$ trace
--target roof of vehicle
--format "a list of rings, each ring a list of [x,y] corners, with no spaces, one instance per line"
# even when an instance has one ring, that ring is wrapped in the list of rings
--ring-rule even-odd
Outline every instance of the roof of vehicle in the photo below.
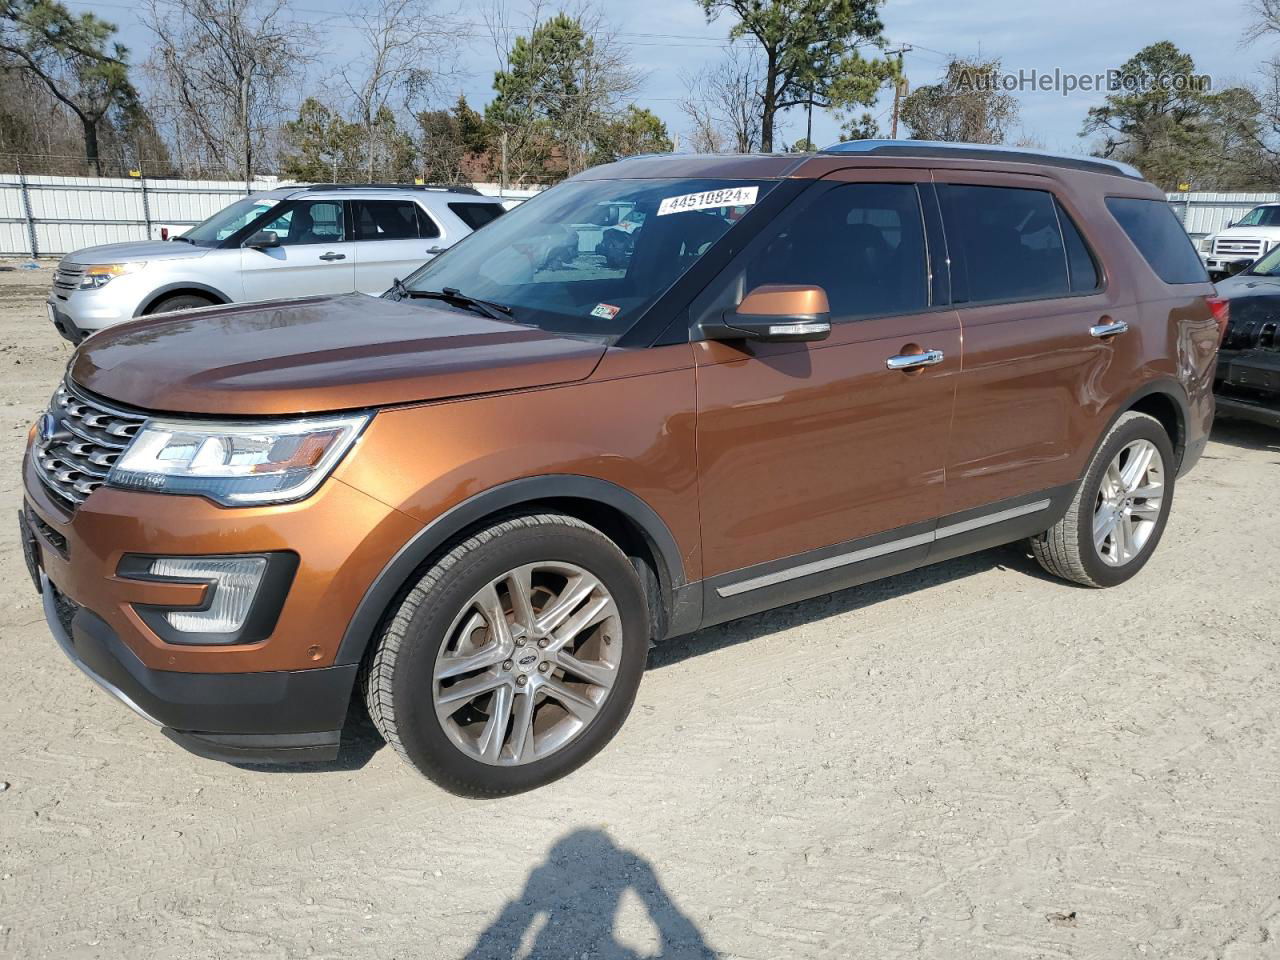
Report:
[[[1118,177],[1146,184],[1140,171],[1128,164],[1104,158],[1060,154],[998,145],[899,140],[862,140],[836,144],[816,153],[726,154],[644,154],[593,168],[577,176],[582,179],[637,178],[801,178],[820,177],[853,161],[883,166],[887,157],[906,166],[952,166],[979,167],[1012,165],[1055,168]]]
[[[354,198],[391,196],[408,192],[442,197],[447,200],[501,203],[503,198],[483,194],[474,187],[462,185],[435,185],[370,183],[366,184],[311,184],[286,186],[263,192],[256,195],[290,199],[311,195],[335,195]]]

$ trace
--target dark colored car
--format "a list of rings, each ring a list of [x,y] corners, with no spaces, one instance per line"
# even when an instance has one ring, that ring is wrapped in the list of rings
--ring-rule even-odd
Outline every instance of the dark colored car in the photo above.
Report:
[[[1217,289],[1229,316],[1218,362],[1215,387],[1219,415],[1280,427],[1280,246],[1241,273],[1219,283]]]
[[[1160,192],[1122,164],[978,147],[863,141],[809,156],[643,157],[593,169],[536,197],[444,253],[380,300],[353,294],[219,308],[136,321],[94,336],[77,350],[24,459],[23,538],[51,628],[68,655],[101,685],[197,754],[237,762],[328,759],[335,755],[352,695],[363,700],[386,741],[419,770],[460,794],[497,795],[532,788],[576,769],[611,739],[630,710],[653,641],[1024,537],[1047,570],[1097,588],[1126,582],[1146,564],[1164,531],[1177,479],[1201,457],[1213,415],[1212,381],[1220,332],[1204,267]],[[624,271],[590,255],[547,263],[548,238],[588,221],[604,204],[643,214]]]

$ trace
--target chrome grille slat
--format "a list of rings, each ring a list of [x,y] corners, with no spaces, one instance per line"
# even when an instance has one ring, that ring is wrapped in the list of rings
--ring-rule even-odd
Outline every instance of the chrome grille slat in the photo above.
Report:
[[[33,450],[35,469],[45,486],[74,510],[106,480],[111,468],[145,421],[145,415],[118,409],[84,395],[65,382],[56,391],[48,409],[58,426],[51,438],[37,440]]]

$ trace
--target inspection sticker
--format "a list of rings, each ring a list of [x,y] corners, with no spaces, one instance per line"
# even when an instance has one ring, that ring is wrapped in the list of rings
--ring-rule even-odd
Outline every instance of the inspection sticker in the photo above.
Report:
[[[590,312],[591,316],[603,319],[613,319],[620,311],[620,307],[604,303],[599,303]]]
[[[656,215],[661,216],[675,213],[728,206],[751,206],[757,201],[758,186],[744,186],[706,191],[666,198],[661,201]]]

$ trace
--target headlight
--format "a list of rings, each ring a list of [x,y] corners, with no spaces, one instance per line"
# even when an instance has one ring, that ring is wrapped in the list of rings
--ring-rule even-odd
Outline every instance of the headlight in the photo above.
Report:
[[[275,503],[306,497],[329,475],[371,418],[367,413],[322,419],[243,423],[209,423],[148,420],[109,472],[108,485],[164,493],[201,495],[226,506]]]
[[[79,287],[81,289],[96,289],[103,286],[115,277],[136,272],[140,270],[146,266],[146,262],[130,262],[126,263],[104,264],[96,264],[88,266],[82,276]]]
[[[1210,235],[1202,238],[1199,242],[1199,250],[1202,252],[1208,253],[1212,252],[1214,236]]]

